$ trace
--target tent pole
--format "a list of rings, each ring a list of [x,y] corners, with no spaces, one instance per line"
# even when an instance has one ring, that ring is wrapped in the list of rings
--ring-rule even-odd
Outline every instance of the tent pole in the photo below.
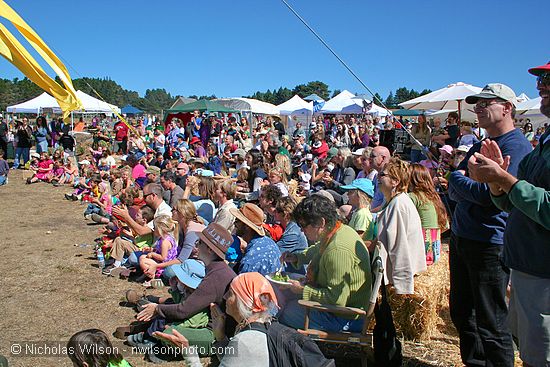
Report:
[[[462,100],[458,100],[457,103],[458,101],[458,122],[460,125],[461,121],[461,104]]]

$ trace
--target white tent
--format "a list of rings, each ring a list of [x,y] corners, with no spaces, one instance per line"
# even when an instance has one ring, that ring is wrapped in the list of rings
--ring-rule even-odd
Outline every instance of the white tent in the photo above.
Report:
[[[275,107],[279,110],[280,115],[286,115],[307,114],[313,114],[313,102],[307,102],[297,95],[296,95],[287,101]]]
[[[54,113],[61,113],[61,110],[55,98],[45,92],[40,95],[30,100],[17,105],[7,107],[7,112],[14,113],[33,113],[38,114],[45,109],[52,109]],[[120,108],[114,105],[109,104],[93,97],[79,90],[76,93],[78,98],[80,99],[84,108],[83,111],[92,113],[113,113],[113,110],[120,114]],[[81,111],[74,111],[77,112],[83,112]]]
[[[53,109],[55,113],[61,113],[61,110],[55,98],[51,96],[44,91],[42,94],[32,99],[22,103],[7,107],[7,112],[12,113],[30,113],[39,114],[44,108]]]
[[[363,108],[363,99],[354,99],[355,95],[348,91],[344,90],[336,96],[325,103],[319,112],[322,113],[349,114],[360,114],[364,113]],[[386,110],[374,104],[373,103],[370,110],[365,113],[374,114],[380,116],[385,116],[388,114]]]
[[[214,101],[223,105],[226,107],[244,112],[249,112],[258,114],[273,115],[278,115],[279,111],[277,107],[273,104],[261,101],[255,99],[245,98],[225,98],[221,99],[215,99]]]
[[[79,89],[76,93],[78,97],[81,101],[85,112],[106,113],[114,113],[114,111],[120,114],[121,112],[120,108],[116,106],[103,101],[93,97],[85,93],[80,90]]]
[[[516,111],[524,115],[527,115],[540,114],[540,111],[541,97],[538,97],[533,99],[524,101],[516,105]]]

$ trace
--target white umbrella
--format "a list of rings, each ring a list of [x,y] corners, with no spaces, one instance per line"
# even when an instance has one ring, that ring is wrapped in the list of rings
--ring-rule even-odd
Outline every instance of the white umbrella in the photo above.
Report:
[[[408,101],[400,103],[399,105],[407,109],[436,110],[442,110],[446,109],[457,110],[460,118],[461,111],[464,107],[462,102],[467,96],[479,93],[481,92],[482,88],[461,82],[457,82],[446,87]]]

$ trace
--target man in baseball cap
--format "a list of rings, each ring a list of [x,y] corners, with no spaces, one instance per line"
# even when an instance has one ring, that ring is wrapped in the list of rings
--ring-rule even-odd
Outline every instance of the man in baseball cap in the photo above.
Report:
[[[510,298],[508,321],[512,334],[517,338],[520,356],[525,366],[546,366],[550,364],[550,316],[548,312],[550,303],[550,248],[549,244],[550,232],[550,204],[548,200],[550,193],[550,128],[540,137],[538,146],[519,163],[520,169],[517,174],[506,168],[508,161],[507,152],[501,150],[495,142],[485,140],[481,151],[471,158],[468,166],[470,175],[480,182],[488,184],[491,190],[491,199],[496,206],[510,213],[504,230],[504,250],[503,255],[504,265],[510,268],[512,291]],[[529,73],[537,76],[537,88],[542,99],[540,110],[545,116],[550,117],[550,63],[529,69]],[[514,162],[513,157],[510,164]]]
[[[450,308],[451,318],[459,333],[462,362],[468,366],[480,365],[505,366],[514,366],[514,358],[512,338],[506,321],[508,310],[506,303],[506,291],[509,281],[509,272],[501,263],[503,252],[504,232],[508,214],[492,202],[490,189],[488,185],[474,181],[468,170],[468,159],[482,149],[482,142],[474,144],[456,170],[449,175],[449,198],[457,202],[452,220],[450,246]],[[520,160],[532,150],[530,144],[521,131],[514,127],[514,120],[516,97],[514,91],[509,87],[500,83],[492,83],[485,86],[480,93],[466,97],[466,103],[476,104],[474,108],[480,127],[485,128],[489,137],[502,152],[503,156],[510,156],[510,163],[507,169],[513,176],[517,173]]]

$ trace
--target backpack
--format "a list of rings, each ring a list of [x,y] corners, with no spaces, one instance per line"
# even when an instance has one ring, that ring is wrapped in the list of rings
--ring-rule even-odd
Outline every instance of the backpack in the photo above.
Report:
[[[251,330],[259,331],[266,334],[269,353],[269,367],[336,367],[334,360],[328,359],[324,356],[315,342],[308,337],[301,334],[293,329],[276,322],[270,323],[251,323],[247,328]]]

